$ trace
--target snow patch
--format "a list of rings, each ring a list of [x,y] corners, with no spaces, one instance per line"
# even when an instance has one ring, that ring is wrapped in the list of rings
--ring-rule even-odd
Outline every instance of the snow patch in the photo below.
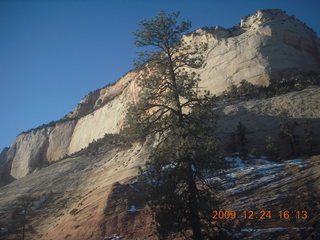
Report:
[[[303,159],[297,158],[298,159],[287,160],[283,162],[286,163],[290,165],[294,165],[300,167],[304,167],[308,165]]]
[[[312,227],[304,228],[289,227],[289,228],[278,227],[276,228],[259,229],[256,229],[254,233],[252,235],[253,237],[257,237],[263,235],[261,236],[265,236],[265,234],[272,233],[274,233],[282,231],[288,231],[288,229],[295,230],[295,231],[299,231],[305,229],[313,229]]]
[[[289,196],[286,194],[278,194],[273,197],[267,200],[270,201],[271,201],[283,199],[287,198]]]
[[[251,228],[247,228],[241,229],[241,231],[233,235],[235,238],[239,238],[243,236],[244,234],[248,235],[249,233],[251,237],[257,237],[264,236],[265,238],[266,234],[269,234],[276,233],[282,231],[295,230],[293,231],[307,230],[311,230],[314,228],[310,227],[301,227],[303,228],[291,227],[285,228],[281,227],[278,227],[274,228],[256,229]]]
[[[191,165],[192,171],[194,171],[195,173],[196,169],[196,168],[194,164]]]
[[[231,167],[246,167],[247,165],[248,164],[244,164],[242,159],[240,158],[242,157],[225,157],[225,160],[231,164]]]
[[[164,166],[160,169],[163,171],[169,169],[175,168],[175,165],[173,164],[168,164]]]
[[[8,232],[10,230],[7,228],[1,228],[1,233],[3,234]]]
[[[137,212],[138,211],[136,207],[134,206],[136,205],[131,205],[130,210],[129,208],[129,212]]]
[[[103,240],[120,240],[121,239],[119,235],[118,234],[114,234],[110,236],[104,238]]]
[[[32,210],[36,210],[40,208],[41,206],[48,198],[47,196],[44,196],[42,197],[38,200],[34,202],[32,207],[31,208]]]

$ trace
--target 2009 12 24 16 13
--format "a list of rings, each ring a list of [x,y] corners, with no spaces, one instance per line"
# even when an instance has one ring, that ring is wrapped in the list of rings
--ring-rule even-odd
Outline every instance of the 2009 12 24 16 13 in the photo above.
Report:
[[[274,218],[282,219],[287,220],[292,219],[301,220],[305,220],[309,217],[308,215],[308,211],[304,210],[297,210],[293,211],[285,210],[276,211],[266,210],[254,210],[256,211],[250,210],[239,211],[231,210],[215,210],[211,212],[213,213],[212,218],[213,220],[232,219],[248,219],[250,220],[255,219],[266,220]]]

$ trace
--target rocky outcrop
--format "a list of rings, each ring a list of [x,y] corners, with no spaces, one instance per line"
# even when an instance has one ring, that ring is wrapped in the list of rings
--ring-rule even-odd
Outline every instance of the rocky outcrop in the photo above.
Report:
[[[104,106],[85,116],[79,119],[73,132],[69,147],[69,154],[76,152],[85,147],[92,141],[103,137],[107,133],[118,133],[123,123],[128,105],[136,100],[138,96],[138,88],[137,83],[139,78],[139,74],[135,72],[130,72],[109,89],[106,89],[104,95],[100,97],[101,102],[105,102]],[[112,98],[112,100],[108,101],[107,100]]]
[[[70,143],[72,135],[76,122],[76,121],[72,120],[74,121],[68,121],[60,123],[57,123],[55,127],[50,133],[48,137],[48,147],[46,153],[46,159],[48,162],[52,162],[57,160],[67,154],[69,150],[68,147]]]
[[[116,182],[122,182],[127,180],[138,174],[138,167],[142,167],[145,163],[150,146],[147,142],[143,145],[136,143],[130,149],[122,150],[114,148],[106,153],[93,156],[82,155],[78,157],[68,158],[50,165],[11,183],[1,188],[0,195],[0,220],[1,224],[8,223],[10,216],[6,215],[14,208],[15,200],[20,196],[30,195],[40,200],[42,196],[46,196],[46,199],[36,212],[37,217],[32,225],[35,227],[38,234],[28,239],[41,239],[45,240],[52,239],[100,239],[103,232],[108,235],[111,231],[109,222],[105,221],[105,215],[110,213],[110,208],[107,212],[106,204],[108,204],[109,193],[112,191],[111,186]],[[126,207],[124,199],[124,204],[119,204],[122,212],[122,207]],[[2,235],[0,234],[1,239],[7,239]],[[118,212],[113,211],[113,216]],[[8,226],[0,225],[3,227],[10,227]],[[131,204],[138,204],[134,202]]]
[[[218,27],[200,29],[184,37],[185,41],[192,44],[203,43],[208,43],[208,50],[206,54],[206,61],[203,68],[198,71],[201,79],[200,86],[216,94],[221,93],[232,82],[237,83],[244,79],[260,85],[268,85],[271,79],[275,80],[283,73],[295,69],[303,71],[320,71],[320,45],[319,40],[314,32],[304,24],[280,10],[259,10],[255,14],[242,19],[240,25],[229,29]],[[132,103],[137,99],[139,90],[137,84],[139,80],[140,72],[132,71],[121,78],[114,84],[95,91],[86,96],[76,108],[58,123],[19,135],[10,148],[11,157],[6,160],[11,175],[15,178],[20,178],[31,172],[42,163],[55,161],[67,154],[71,154],[85,148],[91,141],[103,137],[105,133],[117,133],[121,129],[128,104]]]
[[[33,131],[27,134],[22,134],[18,136],[13,144],[15,151],[14,156],[12,160],[12,164],[10,173],[12,177],[17,178],[21,178],[29,173],[43,162],[43,159],[45,159],[46,153],[45,151],[48,145],[48,140],[47,136],[49,135],[53,128],[44,128],[37,131]]]
[[[26,133],[20,134],[15,140],[9,149],[6,162],[7,162],[6,166],[11,165],[10,170],[10,175],[15,179],[23,177],[44,164],[58,160],[68,153],[68,148],[73,131],[75,120],[59,122],[52,127],[46,127]]]
[[[209,90],[213,93],[218,93],[223,91],[231,82],[238,83],[242,80],[246,80],[253,83],[263,85],[268,85],[271,78],[276,80],[282,73],[296,69],[303,71],[319,71],[320,62],[319,43],[319,39],[313,31],[294,17],[290,17],[280,10],[259,10],[256,14],[247,17],[241,20],[240,26],[229,29],[224,29],[217,27],[207,30],[198,30],[192,35],[185,37],[187,41],[203,41],[208,43],[209,47],[205,68],[201,71],[201,86]]]
[[[298,143],[295,147],[297,152],[307,152],[308,147],[305,143],[304,137],[305,135],[304,128],[307,120],[309,121],[315,144],[320,145],[320,131],[320,87],[313,87],[301,91],[289,93],[268,99],[245,101],[228,105],[227,107],[223,105],[216,109],[217,114],[219,118],[216,132],[221,142],[221,147],[228,151],[227,147],[232,141],[232,133],[236,133],[237,127],[240,121],[247,129],[247,136],[248,141],[247,146],[249,152],[255,149],[258,153],[262,155],[266,153],[266,136],[271,136],[279,152],[282,157],[288,157],[289,148],[288,143],[279,137],[280,116],[285,115],[297,123],[294,133],[299,139]]]
[[[113,149],[107,153],[93,156],[81,156],[73,158],[69,158],[51,165],[1,188],[0,195],[0,220],[3,228],[9,228],[10,213],[14,210],[16,197],[28,195],[40,199],[45,196],[45,201],[33,213],[28,219],[30,224],[38,234],[28,235],[29,239],[39,240],[58,239],[86,239],[90,240],[103,239],[116,235],[124,239],[157,239],[153,213],[146,206],[146,185],[143,178],[135,178],[138,174],[138,167],[144,164],[143,160],[147,158],[148,144],[142,145],[137,144],[128,150]],[[311,231],[319,230],[314,223],[318,220],[317,209],[319,209],[319,180],[320,174],[319,155],[309,159],[298,159],[275,163],[256,157],[241,162],[237,156],[230,157],[232,167],[225,172],[221,172],[215,180],[225,180],[228,188],[220,193],[223,200],[221,209],[236,210],[240,215],[243,210],[249,211],[272,210],[273,218],[265,221],[241,219],[242,227],[237,231],[235,227],[232,233],[240,233],[244,235],[262,232],[260,236],[252,235],[252,239],[263,240],[269,229],[277,230],[280,223],[281,229],[277,234],[284,237],[294,235],[296,231],[301,233],[304,227]],[[291,209],[296,210],[307,210],[310,214],[308,221],[299,221],[295,223],[279,219],[276,214],[281,210]],[[1,239],[14,239],[14,233],[10,232]],[[279,239],[269,235],[267,239]],[[184,238],[172,237],[171,239],[186,239]],[[249,233],[248,228],[252,229]]]
[[[8,152],[9,148],[5,148],[1,151],[0,156],[0,186],[1,186],[5,184],[8,182],[10,182],[9,178],[10,174],[9,175],[10,170],[9,165],[7,161],[8,157]]]

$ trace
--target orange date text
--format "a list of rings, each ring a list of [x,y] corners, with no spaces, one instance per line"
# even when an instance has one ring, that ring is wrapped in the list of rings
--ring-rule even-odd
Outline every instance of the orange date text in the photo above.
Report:
[[[215,220],[241,219],[254,220],[254,219],[259,220],[264,220],[275,219],[288,220],[292,219],[299,220],[304,220],[308,219],[308,212],[305,210],[290,211],[288,210],[275,211],[267,210],[246,210],[242,211],[228,210],[216,210],[212,211],[212,219]]]

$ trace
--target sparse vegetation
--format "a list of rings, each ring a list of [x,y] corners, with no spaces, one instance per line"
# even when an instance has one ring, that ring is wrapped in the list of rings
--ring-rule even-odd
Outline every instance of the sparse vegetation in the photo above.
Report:
[[[288,117],[289,116],[285,113],[282,113],[280,117],[279,130],[279,138],[286,142],[290,147],[290,151],[291,151],[290,155],[292,156],[296,156],[300,153],[299,148],[299,136],[297,135],[295,131],[298,126],[299,126],[298,122]]]
[[[313,72],[307,72],[309,73],[301,72],[291,72],[293,73],[283,75],[279,80],[271,80],[270,86],[261,86],[255,85],[245,80],[243,80],[237,85],[233,83],[225,90],[220,98],[222,99],[239,100],[247,100],[256,98],[259,99],[268,98],[276,96],[292,91],[299,91],[304,89],[310,86],[320,86],[320,74]]]
[[[304,149],[306,154],[310,156],[315,152],[316,144],[314,137],[314,136],[310,120],[309,119],[305,119],[304,122],[304,139],[305,149]]]
[[[104,137],[97,140],[93,140],[87,147],[83,148],[79,151],[72,154],[66,154],[58,160],[59,161],[61,161],[67,158],[72,157],[76,157],[84,155],[89,156],[93,156],[108,152],[109,151],[115,148],[120,148],[118,149],[123,150],[129,148],[131,145],[127,138],[126,138],[121,134],[105,134]],[[58,162],[56,161],[51,164]]]
[[[52,121],[46,124],[43,124],[35,128],[32,128],[28,130],[21,132],[21,134],[25,134],[31,132],[35,132],[44,128],[51,127],[55,127],[56,125],[56,124],[64,122],[73,121],[71,120],[76,120],[76,118],[64,118],[56,121]]]
[[[243,99],[243,100],[255,98],[259,96],[261,89],[261,87],[259,87],[245,80],[242,80],[238,86],[233,83],[224,91],[223,96],[224,98],[231,99]]]
[[[274,160],[279,160],[279,151],[272,136],[266,136],[266,155],[270,157]]]
[[[259,154],[259,153],[256,148],[252,148],[250,151],[250,155],[251,154],[255,156],[258,156]]]
[[[12,214],[11,221],[9,224],[10,228],[10,232],[15,234],[16,236],[20,236],[19,240],[20,239],[23,240],[28,239],[32,239],[33,235],[37,234],[37,233],[31,224],[31,219],[34,214],[34,212],[32,208],[33,203],[36,199],[30,196],[25,195],[20,197],[16,200]]]
[[[237,151],[236,142],[236,136],[235,132],[231,132],[230,135],[229,144],[228,142],[227,148],[226,150],[231,153],[233,153]]]
[[[130,147],[131,145],[125,137],[120,134],[105,134],[104,137],[97,140],[93,140],[87,147],[71,155],[71,157],[79,156],[85,154],[83,155],[91,156],[107,152],[115,148],[125,149],[126,148]]]
[[[247,156],[248,151],[247,150],[247,142],[248,144],[247,134],[248,132],[246,126],[241,122],[239,122],[237,126],[236,134],[235,134],[237,138],[237,144],[238,144],[240,149],[240,153],[244,156]]]
[[[70,212],[70,215],[74,215],[73,216],[78,214],[79,210],[75,208],[76,209],[72,209]]]

